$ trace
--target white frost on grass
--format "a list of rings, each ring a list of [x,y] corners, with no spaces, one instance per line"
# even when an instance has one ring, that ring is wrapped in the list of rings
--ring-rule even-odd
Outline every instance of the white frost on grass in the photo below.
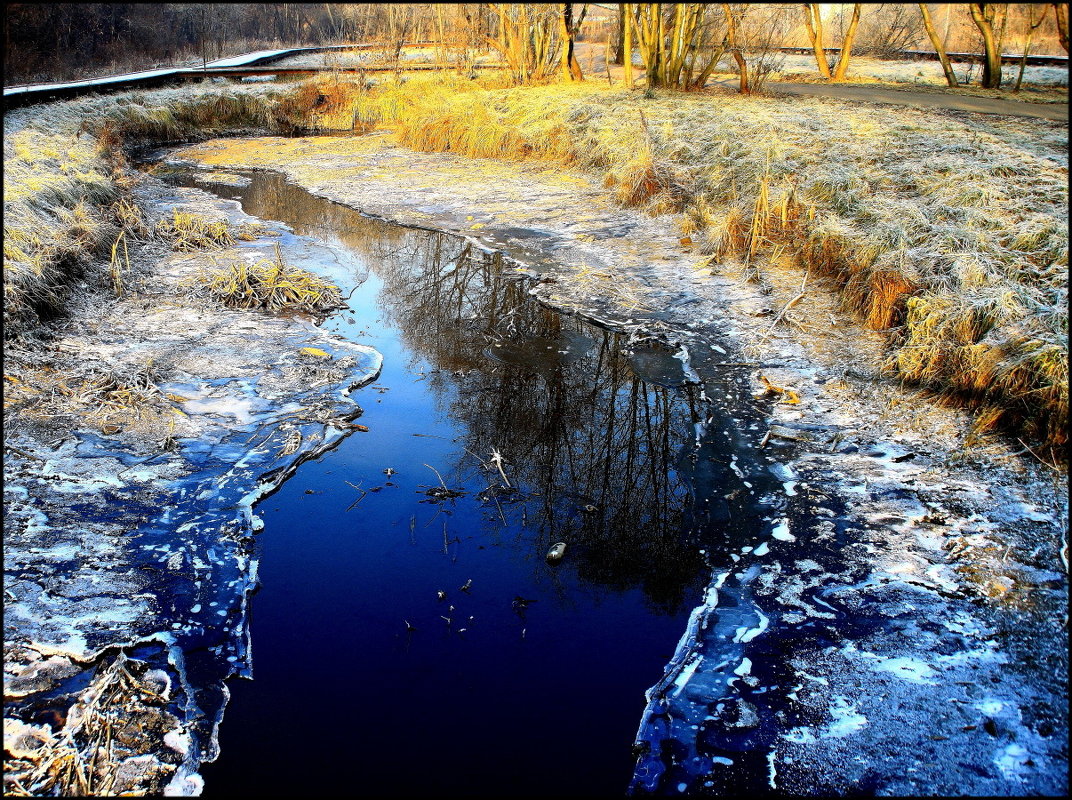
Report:
[[[947,86],[941,63],[937,60],[903,61],[891,61],[854,55],[849,64],[849,78],[938,86]],[[1060,67],[1027,65],[1024,74],[1024,83],[1051,86],[1068,86],[1068,70]],[[818,74],[814,56],[794,55],[785,55],[779,71],[783,77],[795,73]],[[953,63],[953,70],[959,82],[967,83],[969,75],[977,86],[981,77],[981,65]],[[1019,64],[1005,64],[1002,69],[1003,85],[1014,84],[1019,71]]]
[[[893,674],[903,679],[918,683],[933,684],[933,682],[927,679],[935,675],[935,671],[923,661],[909,657],[884,658],[878,657],[877,662],[872,665],[872,669]]]
[[[830,710],[833,719],[825,728],[820,735],[824,737],[840,738],[851,735],[864,727],[868,721],[866,717],[859,713],[855,705],[851,703],[844,696],[836,696]]]

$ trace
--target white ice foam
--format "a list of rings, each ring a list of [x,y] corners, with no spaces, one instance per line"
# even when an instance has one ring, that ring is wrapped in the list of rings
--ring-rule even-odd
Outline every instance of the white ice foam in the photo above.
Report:
[[[789,533],[789,523],[787,519],[782,519],[774,528],[771,534],[773,538],[784,541],[795,541],[796,537]]]

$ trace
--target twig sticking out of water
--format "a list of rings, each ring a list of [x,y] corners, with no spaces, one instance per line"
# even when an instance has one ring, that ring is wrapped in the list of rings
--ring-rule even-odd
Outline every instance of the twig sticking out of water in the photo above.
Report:
[[[437,476],[442,487],[445,491],[449,491],[449,490],[442,478],[440,474],[435,468],[425,463],[424,465],[433,471]]]
[[[360,502],[368,493],[367,491],[362,489],[359,485],[355,485],[349,482],[344,480],[345,483],[361,493],[359,497],[345,509],[346,513]]]
[[[512,488],[512,487],[502,468],[503,460],[502,454],[498,450],[493,448],[491,455],[491,463],[494,464],[507,487]]]

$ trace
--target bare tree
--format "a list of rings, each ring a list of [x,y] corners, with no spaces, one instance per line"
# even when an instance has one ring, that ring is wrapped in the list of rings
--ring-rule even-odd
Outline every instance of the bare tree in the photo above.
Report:
[[[947,82],[950,87],[958,87],[958,82],[946,52],[943,43],[934,26],[927,5],[921,3],[919,6],[928,36],[937,53],[943,69]]]
[[[749,81],[750,92],[760,91],[767,78],[785,59],[780,50],[790,25],[790,20],[795,10],[795,5],[745,3],[736,5],[738,13],[736,35],[743,52],[748,53]]]
[[[859,23],[861,12],[861,3],[854,4],[852,16],[849,28],[843,39],[841,50],[834,72],[833,77],[833,81],[840,81],[844,80],[847,73],[852,47],[854,37]]]
[[[1047,10],[1046,6],[1042,6],[1037,22],[1034,17],[1034,4],[1026,4],[1026,39],[1024,45],[1024,49],[1016,82],[1013,89],[1014,93],[1020,91],[1033,36],[1036,30],[1044,21],[1047,15]]]
[[[497,36],[485,38],[488,44],[498,50],[507,62],[516,83],[523,84],[549,77],[558,61],[560,10],[553,4],[524,4],[502,3],[493,5],[498,24]]]
[[[998,4],[979,4],[971,3],[969,9],[972,19],[983,37],[984,55],[983,87],[996,89],[1000,87],[1002,78],[1001,63],[1001,43],[1006,15],[998,8]],[[1002,24],[998,31],[994,31],[994,22],[999,15],[1002,19]]]
[[[638,45],[645,64],[648,87],[695,88],[703,85],[726,48],[721,22],[712,12],[708,3],[645,3],[632,5],[626,27],[635,30]],[[627,55],[627,82],[631,73]]]
[[[738,34],[738,16],[743,16],[743,11],[734,12],[727,3],[722,5],[726,16],[727,34],[727,40],[728,46],[738,66],[740,79],[739,90],[741,94],[750,94],[747,63],[743,55]]]
[[[1058,35],[1060,43],[1067,54],[1069,51],[1069,44],[1067,14],[1068,11],[1067,4],[1061,3],[1054,3],[1053,6],[1055,12]]]
[[[560,34],[562,45],[561,71],[564,78],[570,81],[583,81],[582,71],[574,51],[575,37],[584,19],[587,9],[587,4],[583,5],[578,20],[574,21],[572,3],[564,3],[562,7]]]
[[[820,4],[802,4],[807,32],[814,52],[820,74],[827,79],[831,79],[831,73],[823,44],[823,31]]]
[[[918,4],[894,3],[869,4],[861,19],[856,41],[855,51],[882,58],[894,58],[905,50],[914,48],[919,44],[923,31],[918,13]]]
[[[826,55],[820,4],[803,4],[805,25],[815,56],[818,68],[822,77],[828,80],[843,81],[847,73],[853,43],[861,15],[861,4],[857,3],[853,7],[852,18],[848,29],[845,33],[836,66],[832,74]]]

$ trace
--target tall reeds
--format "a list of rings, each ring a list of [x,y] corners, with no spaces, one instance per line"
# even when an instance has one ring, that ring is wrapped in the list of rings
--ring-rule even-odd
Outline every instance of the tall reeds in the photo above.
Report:
[[[681,211],[682,232],[719,260],[742,259],[754,267],[775,253],[792,255],[801,267],[829,277],[841,288],[845,304],[869,327],[887,332],[891,348],[888,367],[905,380],[939,390],[949,402],[988,409],[979,419],[1013,426],[1036,441],[1059,449],[1067,441],[1067,132],[1049,123],[950,118],[910,109],[887,112],[888,124],[878,124],[869,109],[834,102],[654,93],[649,97],[594,85],[492,90],[474,82],[428,80],[353,93],[350,111],[365,126],[391,126],[403,143],[416,149],[504,159],[542,158],[596,172],[620,203],[658,213]]]
[[[547,160],[588,170],[600,178],[620,203],[656,213],[680,212],[681,229],[717,260],[744,259],[755,272],[775,253],[794,257],[802,269],[829,276],[864,324],[887,332],[891,347],[888,367],[904,379],[942,391],[951,402],[1004,411],[999,418],[1054,449],[1067,442],[1067,325],[1068,247],[1067,128],[1048,122],[949,117],[913,109],[885,110],[880,123],[868,107],[823,100],[630,92],[592,84],[506,88],[494,79],[437,76],[390,82],[378,87],[338,79],[249,91],[218,87],[113,95],[42,107],[34,120],[5,134],[5,319],[17,322],[8,332],[32,323],[41,307],[60,304],[75,261],[116,240],[115,221],[101,210],[120,195],[109,157],[122,142],[167,140],[254,128],[281,132],[342,127],[359,134],[378,126],[392,127],[402,143],[415,149],[486,158]]]

